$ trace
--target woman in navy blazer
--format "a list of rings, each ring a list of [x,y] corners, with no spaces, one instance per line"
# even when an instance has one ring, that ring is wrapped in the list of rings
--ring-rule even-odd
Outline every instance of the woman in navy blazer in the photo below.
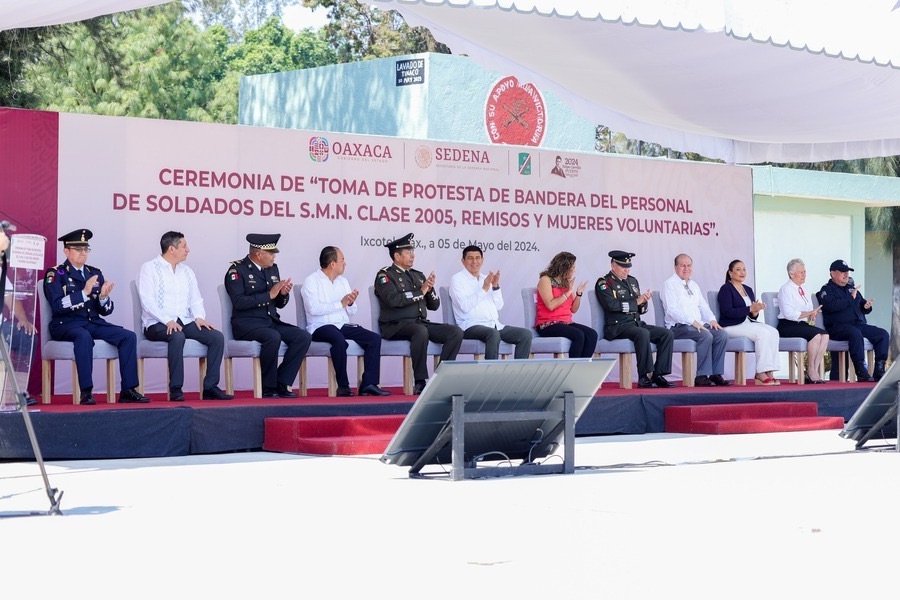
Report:
[[[746,337],[754,341],[756,358],[756,371],[755,384],[760,385],[780,385],[773,373],[779,368],[778,353],[779,335],[776,329],[758,320],[759,314],[765,307],[764,303],[756,300],[753,289],[743,283],[747,276],[744,262],[734,259],[729,265],[725,283],[718,292],[718,300],[720,312],[719,323],[730,337]]]

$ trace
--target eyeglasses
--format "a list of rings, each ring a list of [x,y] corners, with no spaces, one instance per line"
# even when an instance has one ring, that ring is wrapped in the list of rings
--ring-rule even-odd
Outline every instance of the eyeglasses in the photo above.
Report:
[[[71,246],[69,246],[66,248],[77,253],[90,253],[92,249],[88,246],[80,247]]]

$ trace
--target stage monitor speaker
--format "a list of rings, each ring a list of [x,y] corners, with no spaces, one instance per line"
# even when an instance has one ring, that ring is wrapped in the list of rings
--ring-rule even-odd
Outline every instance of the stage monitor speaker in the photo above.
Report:
[[[897,363],[893,362],[886,371],[884,375],[864,400],[839,434],[843,438],[855,440],[859,449],[869,441],[876,438],[884,440],[897,438],[897,422],[898,394],[900,394],[900,369],[896,368]]]
[[[465,420],[463,445],[464,457],[455,457],[470,466],[483,459],[532,462],[554,452],[564,435],[566,398],[572,402],[571,431],[574,438],[574,424],[593,398],[615,363],[614,359],[586,359],[535,359],[476,361],[446,361],[441,363],[425,389],[414,404],[381,457],[381,462],[402,466],[449,463],[453,460],[450,428],[454,402],[464,407]]]

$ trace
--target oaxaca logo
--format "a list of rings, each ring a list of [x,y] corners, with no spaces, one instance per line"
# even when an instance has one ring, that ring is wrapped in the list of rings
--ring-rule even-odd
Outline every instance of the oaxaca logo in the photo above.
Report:
[[[310,159],[314,162],[324,162],[328,160],[329,156],[329,143],[326,137],[310,137],[309,144],[309,151]]]
[[[349,142],[332,142],[331,152],[336,156],[358,159],[391,159],[392,155],[390,147],[386,144],[376,144]]]
[[[531,146],[539,146],[546,130],[546,114],[544,101],[538,89],[532,83],[520,83],[515,76],[507,76],[494,83],[487,95],[485,106],[485,123],[487,135],[492,143]]]

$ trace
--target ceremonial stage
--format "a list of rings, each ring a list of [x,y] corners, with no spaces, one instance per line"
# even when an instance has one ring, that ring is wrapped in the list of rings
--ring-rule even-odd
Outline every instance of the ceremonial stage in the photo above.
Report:
[[[33,406],[30,412],[42,454],[47,460],[71,460],[183,456],[260,450],[263,446],[264,420],[269,417],[338,416],[361,416],[408,413],[416,397],[399,395],[400,389],[392,389],[394,396],[337,398],[327,397],[324,390],[310,390],[308,396],[296,399],[253,399],[248,391],[237,391],[237,397],[230,401],[201,401],[196,393],[186,393],[186,402],[169,402],[161,395],[152,395],[150,404],[107,404],[99,400],[96,406],[72,405],[70,396],[54,396],[51,403]],[[575,427],[577,437],[664,432],[663,412],[667,405],[792,401],[816,402],[820,416],[840,416],[848,421],[875,384],[839,383],[800,386],[783,382],[780,386],[734,386],[717,388],[621,389],[614,383],[606,383],[588,406]],[[21,413],[15,411],[0,413],[0,460],[34,458]]]

